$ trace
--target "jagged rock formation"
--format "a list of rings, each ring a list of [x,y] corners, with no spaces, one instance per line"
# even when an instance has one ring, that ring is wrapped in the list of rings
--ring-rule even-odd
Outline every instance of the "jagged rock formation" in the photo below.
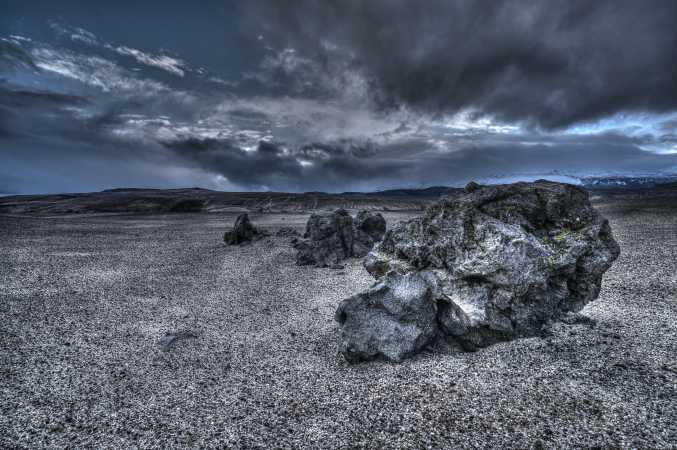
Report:
[[[224,233],[224,241],[229,245],[236,245],[257,240],[268,235],[265,231],[259,229],[253,225],[250,221],[247,213],[241,213],[236,220],[233,229]]]
[[[337,265],[343,260],[352,256],[353,234],[353,220],[347,211],[340,209],[328,214],[312,214],[307,223],[304,239],[297,240],[294,245],[297,251],[296,261],[298,265],[315,265],[319,267],[331,267]]]
[[[299,239],[294,242],[294,246],[298,252],[296,259],[297,265],[314,265],[318,267],[337,267],[341,261],[351,257],[361,257],[367,254],[376,242],[380,240],[385,232],[385,219],[378,213],[363,211],[359,213],[355,222],[348,212],[341,208],[331,213],[325,214],[312,214],[307,223],[304,239]]]
[[[443,199],[429,207],[425,216],[397,224],[364,260],[365,268],[377,279],[385,278],[386,287],[395,283],[392,273],[420,275],[435,294],[433,299],[426,293],[426,301],[408,301],[413,305],[423,305],[425,318],[432,302],[436,312],[431,327],[437,327],[437,336],[457,343],[467,350],[473,350],[499,341],[540,334],[544,325],[570,312],[577,312],[598,296],[603,274],[618,256],[620,251],[607,221],[590,205],[587,192],[575,186],[542,181],[493,186],[469,185],[463,194],[451,199]],[[350,361],[383,357],[397,362],[403,355],[410,355],[411,345],[404,340],[402,351],[395,351],[378,335],[383,319],[374,322],[374,313],[383,310],[378,292],[379,282],[370,289],[345,301],[340,307],[340,350]],[[369,339],[352,330],[372,330]],[[410,325],[409,319],[403,319],[401,325]],[[416,288],[417,295],[425,290]]]

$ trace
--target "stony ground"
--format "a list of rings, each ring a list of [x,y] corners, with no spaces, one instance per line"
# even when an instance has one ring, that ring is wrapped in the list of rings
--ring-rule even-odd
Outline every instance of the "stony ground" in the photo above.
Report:
[[[377,362],[350,366],[336,353],[334,311],[339,301],[372,282],[356,259],[341,270],[295,267],[289,238],[271,237],[245,247],[225,247],[220,237],[234,215],[74,216],[54,218],[0,217],[0,448],[226,448],[445,448],[486,447],[507,448],[606,447],[676,448],[677,436],[677,202],[616,201],[601,205],[621,245],[622,255],[606,277],[601,297],[582,312],[597,323],[557,324],[549,337],[519,340],[472,353],[429,352],[399,365]],[[255,223],[271,229],[290,225],[302,228],[306,215],[251,215]]]

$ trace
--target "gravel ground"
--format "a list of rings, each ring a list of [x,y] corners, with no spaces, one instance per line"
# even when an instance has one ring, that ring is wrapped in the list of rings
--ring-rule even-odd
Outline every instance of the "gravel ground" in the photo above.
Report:
[[[225,448],[426,448],[677,447],[677,270],[677,201],[663,204],[615,202],[601,205],[621,245],[622,255],[606,277],[600,298],[582,312],[597,322],[555,325],[550,336],[503,343],[475,353],[429,352],[398,365],[379,362],[350,366],[336,353],[334,311],[340,300],[372,283],[357,259],[338,270],[294,266],[289,238],[271,237],[244,247],[225,247],[220,236],[235,217],[231,215],[75,216],[54,218],[0,217],[0,448]],[[296,226],[301,230],[306,215],[251,215],[254,223],[265,227]]]

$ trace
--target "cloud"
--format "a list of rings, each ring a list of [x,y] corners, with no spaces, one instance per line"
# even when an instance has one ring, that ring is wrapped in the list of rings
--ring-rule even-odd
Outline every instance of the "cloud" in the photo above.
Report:
[[[83,108],[87,108],[90,104],[86,98],[80,96],[51,92],[47,91],[13,87],[5,83],[0,82],[0,139],[4,140],[3,146],[10,146],[9,141],[42,134],[51,135],[63,124],[73,125],[73,119]]]
[[[319,191],[358,191],[438,185],[462,185],[471,179],[490,180],[536,179],[545,176],[572,180],[585,175],[677,173],[677,130],[671,89],[663,78],[672,73],[662,44],[672,42],[663,22],[669,20],[651,9],[636,12],[635,42],[627,42],[627,53],[617,49],[623,42],[613,26],[624,27],[635,7],[624,3],[564,3],[498,2],[482,7],[464,1],[415,3],[402,1],[266,3],[262,5],[253,0],[243,5],[257,21],[242,27],[253,35],[260,51],[241,56],[242,79],[230,83],[229,75],[193,68],[191,57],[168,50],[140,51],[155,48],[146,42],[113,43],[87,30],[62,24],[52,27],[60,38],[45,42],[36,36],[8,35],[0,40],[0,156],[3,173],[13,173],[11,189],[21,192],[84,190],[125,186],[169,187],[196,186],[233,190]],[[215,58],[229,58],[241,48],[233,46],[220,53],[218,44],[213,46]],[[637,63],[634,75],[622,71]]]
[[[105,92],[117,92],[136,95],[144,97],[154,96],[170,92],[170,88],[163,83],[153,80],[135,77],[113,62],[102,57],[81,55],[65,50],[57,50],[44,47],[34,48],[31,55],[35,64],[39,69],[57,74],[64,77],[73,79],[87,85],[99,88]]]
[[[154,55],[146,53],[136,49],[124,46],[114,48],[116,52],[122,55],[128,55],[133,57],[137,62],[151,66],[156,67],[181,77],[185,75],[186,68],[183,62],[175,58],[165,55]]]
[[[677,155],[656,155],[641,150],[632,141],[622,137],[612,139],[581,136],[574,138],[553,139],[546,144],[512,142],[496,145],[482,143],[467,146],[451,152],[439,152],[423,141],[407,141],[383,146],[367,142],[344,140],[331,143],[314,143],[294,148],[281,143],[261,142],[255,150],[244,150],[229,139],[200,139],[195,137],[164,142],[165,146],[187,162],[222,176],[231,183],[252,190],[311,191],[319,190],[339,192],[351,190],[366,191],[402,187],[425,187],[435,185],[463,185],[471,180],[492,181],[556,177],[574,180],[579,176],[609,174],[674,172],[677,168]]]
[[[0,38],[0,69],[11,70],[22,68],[37,70],[31,57],[23,50],[19,44],[20,40],[15,37],[10,38]]]
[[[49,23],[50,28],[54,30],[59,36],[67,36],[72,40],[81,42],[90,45],[99,45],[99,41],[95,34],[79,27],[72,27],[57,21],[52,20]]]
[[[228,87],[235,87],[239,83],[226,80],[212,74],[203,68],[192,69],[185,61],[170,55],[164,49],[158,53],[145,51],[126,45],[119,45],[101,40],[93,33],[83,28],[70,26],[64,23],[56,21],[50,21],[50,28],[56,32],[58,36],[65,37],[76,43],[84,44],[94,49],[98,49],[108,51],[124,57],[130,57],[137,63],[141,64],[149,68],[160,69],[178,77],[183,77],[189,72],[205,79],[206,81]]]
[[[329,0],[321,2],[301,1],[248,2],[251,24],[258,27],[268,40],[296,50],[300,56],[325,68],[324,62],[342,57],[366,79],[372,96],[385,108],[403,104],[427,113],[455,113],[467,109],[508,122],[525,122],[548,128],[562,127],[583,121],[594,120],[619,111],[666,111],[677,109],[677,61],[674,50],[677,46],[677,3],[670,0],[652,0],[647,3],[624,0],[534,2],[530,1],[496,1],[489,4],[463,0],[433,0],[422,2],[399,0]]]
[[[293,48],[287,47],[277,49],[270,47],[255,71],[246,72],[243,76],[245,81],[254,81],[264,88],[267,95],[291,95],[306,99],[339,100],[343,103],[350,103],[354,105],[370,106],[371,100],[369,96],[367,81],[359,70],[354,66],[352,61],[332,46],[326,46],[322,48],[328,53],[321,58],[313,59],[305,56]]]
[[[0,105],[10,108],[38,108],[61,107],[76,107],[88,105],[90,103],[86,98],[74,95],[64,94],[47,91],[20,89],[12,89],[8,87],[4,87],[0,83]]]

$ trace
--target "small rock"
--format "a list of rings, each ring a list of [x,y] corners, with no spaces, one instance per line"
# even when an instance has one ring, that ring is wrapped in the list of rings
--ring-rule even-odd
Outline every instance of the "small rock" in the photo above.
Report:
[[[257,240],[268,235],[264,230],[260,230],[251,223],[247,213],[241,213],[236,220],[233,229],[224,233],[224,241],[229,245],[237,245],[250,242]]]
[[[434,283],[427,279],[427,275],[414,272],[404,275],[394,272],[390,272],[365,292],[357,294],[343,301],[336,310],[335,319],[339,324],[339,350],[349,362],[355,362],[383,358],[390,361],[398,362],[417,353],[433,341],[437,333],[437,306],[434,300],[435,294]]]
[[[159,343],[161,347],[162,351],[167,352],[177,341],[190,338],[196,338],[196,335],[190,331],[181,331],[174,333],[169,333],[164,336],[160,338]]]

